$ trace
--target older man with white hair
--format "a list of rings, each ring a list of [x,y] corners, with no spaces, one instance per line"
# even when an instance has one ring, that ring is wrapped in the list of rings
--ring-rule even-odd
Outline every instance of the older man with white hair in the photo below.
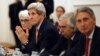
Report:
[[[58,22],[59,26],[59,28],[61,36],[57,43],[52,49],[52,50],[49,51],[44,53],[43,55],[45,56],[49,55],[58,56],[67,56],[69,52],[78,42],[80,37],[81,37],[81,33],[76,29],[75,20],[74,13],[68,13],[63,15],[59,18]]]

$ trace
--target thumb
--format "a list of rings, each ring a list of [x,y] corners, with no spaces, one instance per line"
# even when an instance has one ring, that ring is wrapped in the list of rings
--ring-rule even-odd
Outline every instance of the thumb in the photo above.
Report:
[[[30,30],[26,29],[26,35],[29,36],[29,31]]]

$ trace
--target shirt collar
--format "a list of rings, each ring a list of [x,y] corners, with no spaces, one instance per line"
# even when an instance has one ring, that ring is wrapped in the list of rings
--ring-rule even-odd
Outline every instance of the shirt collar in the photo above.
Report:
[[[75,33],[71,38],[71,40],[73,40],[75,35]]]
[[[93,30],[89,36],[88,38],[91,39],[93,38],[94,30],[93,28]]]
[[[43,21],[43,19],[36,28],[37,29],[39,30],[41,25]]]

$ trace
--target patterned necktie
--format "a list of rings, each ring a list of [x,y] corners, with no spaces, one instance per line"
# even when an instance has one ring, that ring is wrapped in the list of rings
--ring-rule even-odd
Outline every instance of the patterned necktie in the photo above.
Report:
[[[38,38],[39,30],[37,28],[35,34],[36,40],[36,44],[38,42]]]
[[[86,38],[85,45],[85,49],[84,54],[85,56],[89,56],[89,45],[90,39],[88,38]]]

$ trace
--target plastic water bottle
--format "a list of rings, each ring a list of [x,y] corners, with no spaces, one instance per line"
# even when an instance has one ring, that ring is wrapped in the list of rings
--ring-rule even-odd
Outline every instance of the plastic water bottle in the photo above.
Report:
[[[5,56],[6,54],[5,50],[4,50],[2,45],[0,45],[0,56]]]
[[[59,56],[63,56],[65,54],[65,50],[61,52]]]
[[[13,56],[23,56],[22,53],[19,48],[15,48],[15,51],[13,52]]]
[[[43,53],[45,50],[45,48],[43,48],[40,52],[39,54]]]
[[[32,52],[31,56],[39,56],[39,53],[38,52],[32,51]]]

